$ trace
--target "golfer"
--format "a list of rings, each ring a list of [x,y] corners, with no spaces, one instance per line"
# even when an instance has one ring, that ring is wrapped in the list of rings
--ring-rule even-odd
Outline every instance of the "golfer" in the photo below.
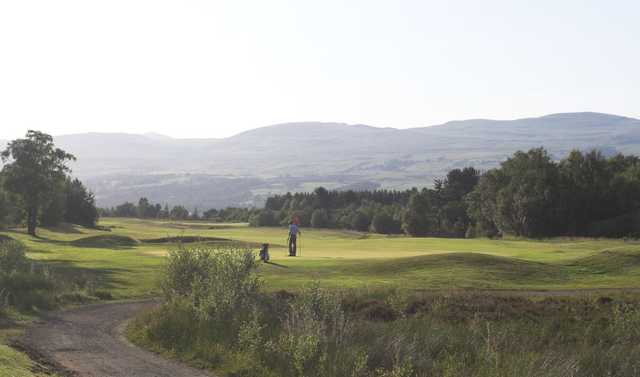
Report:
[[[302,235],[296,222],[292,221],[289,225],[289,233],[288,242],[289,252],[289,256],[295,257],[296,256],[297,248],[297,239],[298,235]]]

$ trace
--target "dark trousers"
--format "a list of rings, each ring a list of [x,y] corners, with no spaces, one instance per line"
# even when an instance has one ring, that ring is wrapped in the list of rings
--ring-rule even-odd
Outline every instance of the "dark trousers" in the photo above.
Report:
[[[288,248],[289,246],[289,256],[296,256],[297,246],[297,235],[290,235],[289,239],[289,243]]]

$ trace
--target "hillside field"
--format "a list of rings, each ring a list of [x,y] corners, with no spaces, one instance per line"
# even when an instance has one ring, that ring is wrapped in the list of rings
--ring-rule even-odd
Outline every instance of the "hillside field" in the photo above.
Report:
[[[199,222],[180,222],[125,219],[103,219],[99,224],[109,231],[70,227],[40,230],[40,238],[32,238],[18,230],[1,233],[25,242],[31,258],[50,262],[56,271],[80,274],[94,280],[97,287],[110,291],[115,298],[141,297],[158,294],[158,279],[167,251],[178,247],[177,240],[182,238],[184,246],[191,247],[238,244],[258,250],[259,243],[270,243],[272,263],[261,266],[260,271],[268,290],[295,290],[314,280],[327,287],[368,289],[372,290],[398,288],[414,290],[451,289],[561,290],[607,288],[640,288],[640,241],[577,239],[525,240],[414,238],[329,230],[303,229],[301,238],[302,256],[295,258],[286,257],[286,228],[251,228],[243,224],[223,224]]]

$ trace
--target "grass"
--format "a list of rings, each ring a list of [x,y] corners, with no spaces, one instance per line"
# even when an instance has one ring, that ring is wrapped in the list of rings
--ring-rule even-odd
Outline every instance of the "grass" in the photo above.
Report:
[[[34,376],[31,370],[33,363],[26,355],[15,350],[5,345],[0,344],[0,377],[29,377]]]
[[[184,248],[170,254],[163,284],[167,300],[162,306],[136,318],[127,329],[129,339],[143,347],[215,372],[218,376],[341,377],[367,376],[384,377],[458,376],[492,377],[497,376],[547,377],[584,376],[636,376],[640,366],[640,314],[637,297],[616,292],[613,296],[557,298],[521,297],[492,293],[462,292],[412,292],[405,290],[378,291],[374,296],[361,291],[325,289],[313,285],[294,293],[280,292],[264,294],[255,282],[256,262],[252,255],[227,251],[213,254],[205,250]],[[431,256],[403,258],[407,268],[419,270],[438,264],[467,266],[479,263],[495,265],[499,271],[510,269],[515,277],[547,273],[540,262],[513,262],[513,258],[457,253]],[[395,272],[396,266],[379,262],[369,273]]]
[[[181,241],[193,246],[225,242],[235,242],[255,247],[264,242],[269,243],[273,263],[261,265],[260,272],[270,290],[294,290],[312,281],[319,281],[327,287],[382,289],[397,287],[417,290],[426,289],[477,288],[490,289],[533,289],[538,290],[596,288],[640,288],[640,243],[621,240],[600,239],[502,240],[475,239],[414,238],[399,236],[386,236],[347,231],[304,229],[301,239],[302,256],[298,258],[286,257],[286,228],[251,228],[243,224],[226,224],[127,219],[103,219],[99,225],[111,231],[69,227],[40,230],[40,238],[30,237],[20,231],[3,233],[24,243],[30,248],[29,257],[45,261],[63,272],[85,275],[95,280],[97,288],[107,290],[117,299],[155,295],[157,291],[157,281],[166,253]]]
[[[194,246],[234,242],[257,248],[260,243],[269,243],[273,263],[260,265],[259,273],[264,278],[266,291],[296,290],[316,280],[324,287],[352,288],[356,291],[367,292],[398,288],[416,291],[463,289],[557,290],[616,288],[640,288],[640,243],[621,240],[598,239],[502,240],[474,239],[411,238],[400,236],[386,236],[347,231],[304,229],[300,242],[302,254],[299,258],[286,257],[286,228],[251,228],[243,224],[221,224],[202,222],[123,219],[103,219],[100,224],[102,230],[70,226],[39,230],[39,238],[30,237],[22,229],[0,232],[0,239],[10,237],[26,244],[30,258],[48,263],[54,273],[93,281],[95,289],[106,292],[116,300],[159,295],[158,282],[167,252],[177,247],[179,241]],[[0,375],[30,375],[31,364],[25,356],[5,346],[0,335]]]

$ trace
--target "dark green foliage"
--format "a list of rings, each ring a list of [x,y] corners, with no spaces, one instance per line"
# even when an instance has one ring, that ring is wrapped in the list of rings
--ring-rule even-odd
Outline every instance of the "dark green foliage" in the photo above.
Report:
[[[275,212],[268,209],[266,209],[252,216],[249,222],[251,226],[275,226],[279,225],[279,223],[275,216]]]
[[[315,228],[326,228],[330,226],[329,216],[326,209],[321,208],[317,208],[319,209],[314,210],[311,217],[311,226]]]
[[[188,219],[189,215],[189,212],[185,207],[181,206],[174,206],[171,211],[169,215],[170,218],[176,220],[184,220]]]
[[[14,140],[2,154],[2,160],[6,163],[0,175],[0,228],[10,225],[18,225],[26,213],[28,233],[34,235],[38,224],[45,226],[57,226],[64,221],[89,227],[95,227],[98,217],[94,197],[78,179],[72,180],[66,174],[71,170],[66,166],[67,162],[76,158],[54,146],[51,136],[37,131],[29,131],[25,139]]]
[[[432,208],[430,199],[432,195],[430,190],[424,189],[420,192],[413,192],[411,196],[406,210],[404,214],[404,222],[403,226],[406,233],[413,236],[424,236],[436,233],[437,223]]]
[[[20,223],[23,217],[23,212],[18,205],[15,195],[8,192],[4,190],[3,179],[3,175],[0,171],[0,229],[5,229],[10,226]]]
[[[435,235],[440,236],[464,236],[470,224],[465,197],[477,184],[479,173],[473,168],[453,169],[444,180],[436,180],[434,189],[398,191],[385,190],[365,191],[329,191],[321,187],[315,189],[313,193],[289,193],[268,198],[264,209],[278,212],[278,217],[287,220],[297,215],[300,219],[303,226],[339,228],[390,234],[401,233],[403,229],[407,234],[417,236]]]
[[[18,139],[9,143],[7,149],[1,153],[2,161],[6,163],[3,168],[3,185],[6,190],[15,194],[19,199],[27,215],[27,226],[29,234],[35,235],[40,213],[51,200],[55,192],[55,183],[64,178],[69,169],[66,164],[69,160],[75,160],[74,156],[54,146],[52,137],[44,133],[29,130],[25,139]]]
[[[57,226],[65,220],[65,214],[67,205],[66,200],[66,182],[64,178],[61,178],[54,183],[52,192],[48,202],[43,208],[40,214],[40,223],[42,226],[49,227]]]
[[[363,231],[363,232],[368,230],[370,225],[370,219],[366,214],[361,211],[357,211],[351,218],[351,220],[348,224],[350,225],[350,228],[359,231]]]
[[[95,205],[95,200],[94,195],[77,179],[72,180],[67,180],[65,194],[66,192],[66,207],[64,217],[65,222],[81,225],[87,227],[95,227],[98,220],[98,212]]]
[[[22,243],[9,239],[0,240],[0,274],[8,275],[17,272],[23,272],[29,269],[29,263],[26,256],[26,248]]]
[[[139,212],[138,211],[134,203],[126,202],[122,204],[117,206],[112,212],[114,216],[121,217],[137,217]],[[105,215],[108,216],[107,212]],[[168,218],[168,214],[167,212],[167,216]]]
[[[99,213],[103,216],[108,217],[118,217],[162,219],[185,220],[204,220],[218,222],[248,222],[258,226],[267,226],[278,225],[278,222],[274,222],[267,218],[259,218],[261,211],[246,208],[230,207],[223,209],[210,209],[200,214],[197,207],[191,212],[185,206],[177,205],[170,208],[167,203],[163,206],[158,203],[153,203],[145,197],[139,198],[138,205],[130,202],[126,202],[113,208],[103,208],[99,209]],[[265,220],[264,224],[260,220]]]
[[[483,175],[473,192],[467,196],[468,213],[473,221],[473,233],[480,235],[510,234],[528,237],[549,237],[561,235],[605,237],[640,236],[640,224],[638,220],[640,211],[640,161],[637,157],[618,155],[608,158],[596,151],[584,153],[575,150],[557,164],[543,149],[535,149],[525,153],[520,151],[503,163],[500,168],[491,170]]]
[[[162,210],[162,206],[159,204],[153,204],[146,198],[144,197],[139,199],[138,205],[136,209],[138,218],[158,218]],[[187,215],[188,217],[188,210]]]
[[[402,231],[402,225],[400,221],[393,218],[391,214],[384,212],[379,212],[374,215],[371,225],[371,230],[377,233],[386,234],[400,234]]]

